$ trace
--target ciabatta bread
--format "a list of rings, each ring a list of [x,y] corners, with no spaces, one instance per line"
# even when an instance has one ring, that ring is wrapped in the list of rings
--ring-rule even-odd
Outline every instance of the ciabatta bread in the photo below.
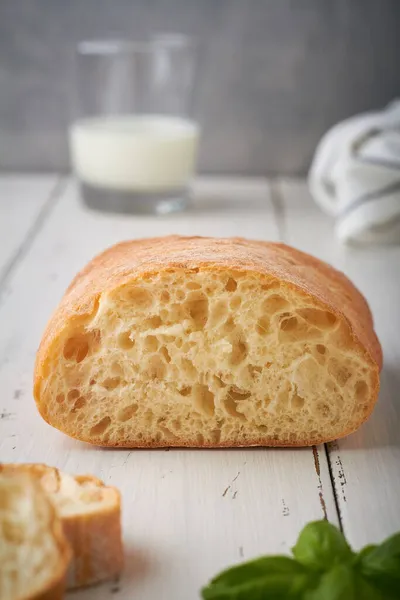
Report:
[[[63,532],[62,525],[50,500],[35,479],[28,476],[9,472],[0,474],[0,600],[60,600],[64,595],[66,573],[70,557],[70,549]]]
[[[63,525],[65,535],[72,549],[72,559],[68,570],[67,585],[69,589],[93,584],[116,576],[121,572],[123,563],[123,550],[121,532],[120,495],[117,489],[105,486],[103,482],[92,476],[72,476],[62,472],[55,468],[40,464],[1,464],[0,473],[26,474],[38,481],[55,507]]]
[[[346,277],[323,262],[282,244],[232,239],[171,237],[122,242],[96,257],[76,276],[48,325],[38,351],[35,373],[34,393],[39,411],[47,422],[71,436],[97,445],[133,447],[179,446],[202,447],[266,445],[293,446],[317,444],[346,435],[359,427],[369,416],[377,398],[382,357],[380,345],[374,332],[372,317],[366,301]]]

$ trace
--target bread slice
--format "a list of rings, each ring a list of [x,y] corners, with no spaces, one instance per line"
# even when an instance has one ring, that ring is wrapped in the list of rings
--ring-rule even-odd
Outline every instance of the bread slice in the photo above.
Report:
[[[343,436],[357,429],[369,416],[377,399],[382,355],[367,302],[346,277],[323,262],[282,244],[235,239],[189,238],[175,236],[120,243],[97,256],[74,279],[48,325],[38,351],[35,372],[34,393],[39,411],[47,422],[71,436],[97,445],[133,447],[179,446],[202,447],[267,445],[296,446],[316,444]]]
[[[36,480],[25,474],[0,473],[0,600],[58,600],[64,597],[65,578],[70,556],[70,549],[63,532],[61,523],[52,504]]]
[[[72,549],[72,560],[68,569],[67,584],[68,589],[93,584],[116,576],[121,572],[123,563],[123,550],[121,534],[120,495],[116,488],[105,486],[103,482],[92,476],[72,476],[62,472],[55,468],[40,464],[1,464],[0,475],[4,473],[27,474],[39,482],[56,509],[63,525],[64,533]]]

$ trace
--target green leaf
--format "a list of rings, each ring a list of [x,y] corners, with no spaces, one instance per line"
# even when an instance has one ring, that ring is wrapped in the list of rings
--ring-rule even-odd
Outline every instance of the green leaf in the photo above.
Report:
[[[292,551],[294,556],[299,562],[308,567],[315,570],[322,571],[329,569],[336,564],[341,563],[350,562],[353,560],[354,554],[345,539],[342,533],[334,526],[327,521],[323,520],[310,523],[304,527]]]
[[[357,565],[363,562],[364,558],[368,555],[376,548],[377,548],[377,545],[372,545],[372,544],[366,546],[360,550],[360,552],[356,555],[355,560],[355,564]]]
[[[301,598],[300,593],[308,586],[308,574],[306,569],[291,558],[283,556],[270,556],[251,561],[224,571],[212,580],[210,584],[202,589],[202,597],[206,600],[264,600],[268,599],[281,600]]]
[[[319,584],[311,591],[307,592],[303,595],[304,600],[383,600],[381,594],[361,578],[360,574],[356,573],[350,564],[338,564],[321,576]]]
[[[354,576],[351,567],[343,565],[338,565],[322,575],[319,583],[315,589],[310,592],[305,593],[304,600],[356,600]]]
[[[362,550],[357,559],[357,567],[363,576],[375,587],[385,594],[385,597],[400,598],[400,534],[396,534],[386,540],[380,546],[370,546]]]

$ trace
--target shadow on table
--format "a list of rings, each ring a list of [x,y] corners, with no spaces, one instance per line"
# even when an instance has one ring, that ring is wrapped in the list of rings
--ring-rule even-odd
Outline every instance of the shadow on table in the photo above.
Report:
[[[150,577],[156,567],[150,558],[148,550],[138,547],[131,548],[128,544],[125,544],[124,553],[124,567],[123,572],[120,577],[81,589],[73,590],[67,594],[71,599],[80,600],[92,600],[94,597],[96,600],[109,599],[111,594],[115,594],[122,593],[123,598],[124,588],[128,587],[132,590],[142,580],[147,577]]]

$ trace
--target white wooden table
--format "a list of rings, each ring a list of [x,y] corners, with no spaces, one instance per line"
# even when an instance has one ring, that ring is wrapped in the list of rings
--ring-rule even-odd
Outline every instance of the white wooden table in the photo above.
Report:
[[[102,600],[107,598],[157,600],[195,600],[200,587],[222,567],[264,553],[287,553],[305,522],[325,517],[342,528],[354,547],[377,541],[400,529],[400,266],[400,248],[356,250],[340,248],[334,240],[332,222],[313,206],[303,182],[259,179],[208,179],[197,182],[193,207],[185,213],[161,218],[105,215],[85,210],[79,202],[74,182],[56,177],[9,176],[0,178],[0,461],[46,462],[72,473],[92,473],[120,488],[123,495],[123,526],[126,554],[126,570],[119,583],[111,582],[73,594],[76,600]],[[73,441],[44,423],[37,413],[32,397],[32,371],[36,349],[46,322],[72,277],[94,254],[119,240],[174,233],[223,236],[240,235],[259,239],[282,240],[325,259],[346,272],[366,295],[372,307],[385,357],[380,401],[370,421],[351,437],[313,449],[258,449],[207,451],[174,450],[139,451],[103,450]]]

